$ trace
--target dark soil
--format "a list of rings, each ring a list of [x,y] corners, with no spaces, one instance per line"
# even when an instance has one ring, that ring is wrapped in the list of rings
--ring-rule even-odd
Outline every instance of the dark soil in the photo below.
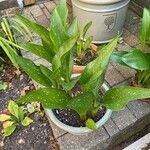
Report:
[[[83,127],[85,126],[83,122],[80,121],[80,117],[78,113],[76,111],[69,109],[54,109],[53,111],[55,115],[59,120],[67,125],[75,127]],[[93,117],[89,117],[91,118],[96,122],[101,119],[104,115],[106,111],[106,110],[105,108],[101,108],[103,109],[99,110],[94,118]]]
[[[89,49],[87,51],[81,60],[77,58],[75,62],[77,65],[85,66],[86,65],[92,61],[97,57],[96,53],[95,53]]]
[[[34,113],[34,114],[30,116],[34,121],[32,124],[26,127],[18,126],[17,130],[9,137],[5,139],[4,144],[2,143],[3,137],[1,131],[0,134],[0,149],[3,150],[58,150],[59,148],[55,139],[53,135],[52,130],[46,117],[41,117],[38,113]],[[32,82],[24,72],[20,71],[16,71],[16,69],[9,64],[11,63],[7,63],[4,68],[2,72],[0,72],[0,81],[5,82],[8,84],[8,88],[4,91],[0,91],[0,114],[6,111],[6,108],[9,100],[12,99],[14,100],[35,88]],[[0,132],[2,129],[2,123],[0,123]]]

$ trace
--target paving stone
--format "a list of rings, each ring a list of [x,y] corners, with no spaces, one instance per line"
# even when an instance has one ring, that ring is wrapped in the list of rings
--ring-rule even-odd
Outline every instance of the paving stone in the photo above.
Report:
[[[140,44],[140,41],[139,40],[135,35],[131,34],[131,35],[125,38],[124,39],[125,42],[132,47],[134,47],[139,44]]]
[[[134,124],[137,119],[134,117],[130,110],[126,107],[125,108],[125,109],[121,111],[117,112],[113,112],[112,117],[112,118],[114,122],[118,127],[121,131],[122,130],[131,125]]]
[[[0,0],[0,10],[2,10],[14,7],[18,7],[18,5],[17,0]]]
[[[52,1],[48,2],[45,2],[44,4],[50,13],[53,11],[56,6],[56,4]]]
[[[50,13],[45,6],[43,9],[42,9],[47,18],[50,19]]]
[[[126,51],[131,48],[126,42],[122,42],[124,43],[118,44],[116,49],[119,51]]]
[[[59,0],[53,0],[57,6],[59,4]]]
[[[122,74],[122,76],[126,79],[128,79],[135,76],[136,71],[132,69],[131,69],[128,67],[124,66],[114,63],[111,64]]]
[[[49,27],[50,22],[48,18],[44,15],[36,17],[36,21],[43,26],[47,28],[48,27]]]
[[[41,8],[37,5],[34,5],[30,7],[30,11],[34,18],[44,15],[44,14]]]
[[[134,113],[134,117],[135,115],[137,119],[139,119],[143,117],[148,114],[150,114],[150,106],[149,102],[140,101],[139,99],[139,101],[135,101],[128,104],[128,107],[132,113],[133,115]]]
[[[114,68],[116,67],[114,67],[110,64],[109,63],[108,69],[106,73],[106,80],[109,84],[110,86],[114,86],[114,85],[119,83],[125,80],[121,74]]]
[[[73,135],[68,133],[63,136],[62,136],[59,138],[57,140],[60,146],[60,150],[89,150],[91,149],[98,144],[100,145],[102,143],[106,141],[109,137],[109,136],[103,127],[102,127],[95,132],[83,135]]]
[[[123,32],[122,37],[125,38],[129,36],[130,36],[131,33],[128,31],[130,30],[128,30],[124,28],[123,27]]]
[[[113,136],[119,132],[119,128],[117,126],[113,121],[111,118],[105,123],[105,125],[104,126],[111,138]]]

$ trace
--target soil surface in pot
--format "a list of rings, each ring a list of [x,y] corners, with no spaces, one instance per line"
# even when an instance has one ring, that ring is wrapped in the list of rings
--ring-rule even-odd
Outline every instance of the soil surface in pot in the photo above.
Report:
[[[78,59],[75,59],[76,66],[77,65],[79,65],[84,66],[91,62],[92,61],[97,57],[97,54],[91,50],[89,48],[81,60],[77,58]]]
[[[0,150],[56,150],[60,149],[53,135],[52,130],[46,117],[46,116],[42,117],[39,113],[33,113],[30,117],[33,119],[33,123],[30,125],[26,127],[19,125],[18,126],[16,130],[11,136],[7,138],[3,141],[2,130],[2,122],[0,122]],[[8,112],[7,111],[6,107],[8,103],[10,99],[14,100],[34,89],[35,89],[33,83],[27,75],[22,71],[17,71],[11,64],[8,60],[6,60],[7,64],[4,64],[4,67],[2,71],[0,71],[0,81],[4,83],[5,82],[8,86],[6,90],[1,90],[0,93],[0,114]]]
[[[76,111],[69,109],[54,109],[53,112],[57,118],[58,119],[65,124],[70,126],[77,127],[82,127],[86,126],[83,124],[85,123],[80,121],[80,117]],[[103,108],[99,110],[94,118],[93,117],[89,117],[91,118],[96,122],[100,120],[104,115],[106,111],[106,110],[107,109]],[[87,116],[90,116],[90,114],[87,114]]]

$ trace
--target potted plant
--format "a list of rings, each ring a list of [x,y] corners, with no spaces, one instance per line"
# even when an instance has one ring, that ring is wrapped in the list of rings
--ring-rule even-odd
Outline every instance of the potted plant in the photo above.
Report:
[[[141,49],[133,48],[130,49],[122,52],[115,52],[112,57],[112,60],[116,62],[129,67],[136,70],[136,74],[134,80],[133,79],[133,84],[134,86],[150,87],[150,53],[149,49],[150,43],[150,10],[146,8],[145,8],[143,12],[143,16],[140,31],[140,37],[141,45],[142,45]]]
[[[123,109],[123,108],[128,102],[133,100],[146,98],[150,97],[150,90],[148,89],[128,86],[124,87],[118,87],[110,89],[104,84],[105,73],[112,53],[117,44],[118,39],[119,37],[114,38],[110,43],[100,50],[100,55],[94,60],[88,63],[83,71],[79,76],[72,78],[72,72],[74,64],[73,57],[74,48],[78,39],[78,30],[70,30],[72,31],[68,39],[60,23],[61,22],[65,23],[66,17],[66,12],[64,11],[65,1],[61,0],[61,4],[53,12],[59,16],[55,20],[55,24],[51,24],[51,28],[50,31],[44,28],[38,24],[32,22],[22,16],[17,16],[37,32],[41,36],[42,40],[42,45],[36,45],[32,43],[25,44],[28,49],[42,58],[48,61],[52,65],[49,68],[41,64],[39,65],[34,64],[31,60],[22,57],[13,53],[13,47],[8,46],[10,44],[17,47],[21,49],[23,44],[18,45],[8,41],[6,39],[0,38],[0,40],[4,46],[12,52],[12,54],[19,65],[31,78],[43,86],[42,88],[33,91],[24,96],[17,100],[17,103],[32,102],[36,101],[40,102],[47,111],[48,116],[60,127],[69,132],[75,134],[81,134],[89,132],[98,128],[104,124],[109,118],[111,114],[111,110],[118,111]],[[59,40],[64,40],[62,39],[67,38],[67,40],[59,42]],[[59,21],[59,27],[62,29],[57,28],[58,26],[57,21]],[[74,120],[73,125],[71,120]],[[52,16],[52,22],[54,18]],[[48,42],[51,41],[51,44]]]

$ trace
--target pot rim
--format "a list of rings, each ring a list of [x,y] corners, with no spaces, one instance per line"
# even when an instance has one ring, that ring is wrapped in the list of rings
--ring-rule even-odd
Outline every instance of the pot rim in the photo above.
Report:
[[[51,121],[55,124],[60,128],[70,133],[77,135],[88,133],[92,132],[93,130],[90,129],[86,127],[75,127],[67,125],[66,124],[62,122],[58,119],[57,118],[54,114],[52,110],[53,109],[46,109],[46,114],[50,117]],[[100,120],[96,122],[96,125],[97,129],[106,123],[106,122],[110,117],[112,113],[112,110],[108,109],[107,109],[104,115]]]

